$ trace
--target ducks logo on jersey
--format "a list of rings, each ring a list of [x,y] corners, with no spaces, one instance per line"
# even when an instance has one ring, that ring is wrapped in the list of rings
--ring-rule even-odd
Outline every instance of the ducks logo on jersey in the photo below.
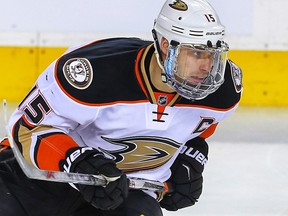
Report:
[[[105,153],[112,157],[113,160],[117,163],[117,167],[127,172],[131,171],[144,170],[158,167],[162,165],[168,161],[176,152],[182,145],[173,140],[161,137],[147,136],[136,136],[134,137],[130,137],[115,139],[104,137],[102,137],[103,139],[111,144],[116,145],[121,148],[117,150],[108,150],[101,148],[100,150]]]

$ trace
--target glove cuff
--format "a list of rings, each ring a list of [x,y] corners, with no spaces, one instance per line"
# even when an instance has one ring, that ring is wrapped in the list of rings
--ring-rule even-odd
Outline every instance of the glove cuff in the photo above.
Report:
[[[66,158],[65,160],[61,160],[59,164],[59,167],[61,171],[70,172],[74,170],[78,163],[86,158],[91,157],[100,157],[105,158],[103,153],[98,151],[98,150],[91,147],[76,147],[69,149],[66,153]]]

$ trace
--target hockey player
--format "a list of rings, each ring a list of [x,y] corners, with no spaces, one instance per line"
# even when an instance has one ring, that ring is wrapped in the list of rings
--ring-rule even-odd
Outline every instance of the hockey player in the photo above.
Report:
[[[0,215],[11,216],[100,216],[159,216],[163,215],[161,207],[173,211],[194,205],[201,194],[203,180],[202,173],[208,158],[208,145],[205,139],[213,134],[219,122],[231,115],[238,106],[242,91],[241,70],[232,61],[227,59],[228,46],[224,41],[224,28],[212,7],[205,0],[166,0],[155,22],[153,32],[154,41],[146,41],[136,38],[113,38],[100,40],[69,50],[55,61],[42,73],[29,93],[23,100],[10,118],[9,125],[14,140],[26,159],[38,169],[81,173],[100,174],[115,179],[104,187],[79,184],[55,183],[28,179],[23,173],[7,148],[1,152],[0,175]],[[171,192],[160,194],[138,190],[129,190],[127,176],[144,178],[168,183],[172,188]]]

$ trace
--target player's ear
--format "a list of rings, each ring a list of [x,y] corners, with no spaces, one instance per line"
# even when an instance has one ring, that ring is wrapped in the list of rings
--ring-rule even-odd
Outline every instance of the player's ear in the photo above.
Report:
[[[164,37],[161,38],[160,47],[161,51],[166,57],[168,50],[169,44],[168,40]]]

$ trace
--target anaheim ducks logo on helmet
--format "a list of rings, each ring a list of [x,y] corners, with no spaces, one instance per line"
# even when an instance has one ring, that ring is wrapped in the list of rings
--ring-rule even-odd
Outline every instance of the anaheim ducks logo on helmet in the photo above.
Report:
[[[144,170],[158,167],[162,165],[168,161],[176,152],[180,148],[181,144],[173,140],[165,138],[160,137],[148,136],[137,136],[133,137],[130,137],[115,139],[104,137],[101,138],[113,145],[121,146],[120,150],[107,150],[100,147],[100,150],[109,155],[110,155],[117,164],[117,167],[127,172],[131,171],[140,170]]]
[[[177,0],[172,3],[174,4],[170,4],[168,5],[174,9],[178,10],[185,11],[189,8],[188,7],[186,3],[180,0]]]

